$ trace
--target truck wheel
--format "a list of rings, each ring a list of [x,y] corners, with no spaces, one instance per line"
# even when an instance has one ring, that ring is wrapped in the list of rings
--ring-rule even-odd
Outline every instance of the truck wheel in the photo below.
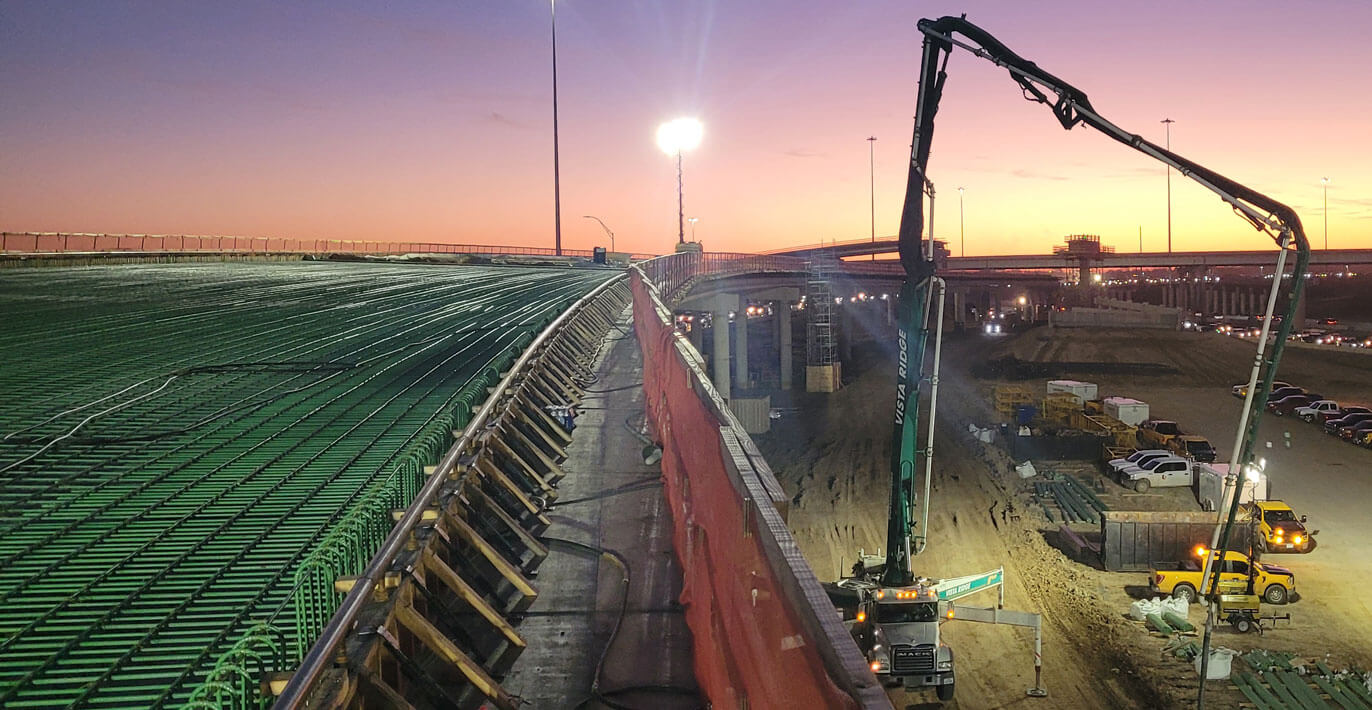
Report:
[[[1134,488],[1137,493],[1147,493],[1150,488],[1150,482],[1146,479],[1140,479],[1134,483]]]
[[[955,692],[955,684],[948,684],[946,685],[939,685],[937,688],[937,696],[940,701],[945,702],[953,700]]]
[[[1267,539],[1259,535],[1255,546],[1259,555],[1265,554],[1269,551]]]
[[[1279,584],[1273,584],[1268,586],[1264,592],[1264,600],[1269,603],[1274,604],[1285,604],[1288,600],[1288,593],[1285,587]]]
[[[1172,597],[1178,599],[1184,599],[1189,604],[1195,603],[1197,595],[1195,590],[1191,585],[1183,583],[1176,586],[1172,593]]]

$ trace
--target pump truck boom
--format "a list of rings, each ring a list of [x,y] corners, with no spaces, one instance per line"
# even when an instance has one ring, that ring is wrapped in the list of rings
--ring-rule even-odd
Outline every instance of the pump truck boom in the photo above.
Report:
[[[928,196],[931,226],[936,192],[927,172],[935,118],[946,79],[946,66],[955,46],[1006,69],[1026,99],[1047,105],[1065,130],[1082,124],[1162,162],[1212,191],[1257,229],[1275,238],[1279,248],[1277,273],[1283,272],[1288,253],[1296,254],[1287,316],[1279,327],[1270,358],[1264,359],[1267,331],[1283,279],[1274,279],[1261,339],[1246,392],[1247,398],[1230,469],[1237,472],[1251,462],[1261,408],[1251,405],[1270,390],[1301,292],[1310,251],[1298,216],[1289,207],[1111,123],[1097,113],[1085,93],[1016,54],[989,33],[962,17],[946,16],[935,20],[921,19],[917,27],[924,37],[912,149],[898,239],[900,261],[906,273],[898,305],[898,368],[885,559],[863,558],[855,567],[856,578],[848,581],[861,600],[857,634],[875,672],[889,674],[907,686],[937,685],[941,700],[953,697],[952,652],[938,640],[937,621],[926,619],[930,605],[938,606],[937,584],[915,577],[910,560],[927,545],[927,521],[943,304],[933,305],[934,288],[943,289],[933,264],[932,227],[925,241],[924,195]],[[929,336],[931,310],[937,315],[927,446],[918,448],[918,393]],[[1038,627],[1039,615],[1004,612],[998,608],[961,617]],[[1224,555],[1239,498],[1231,495],[1237,479],[1228,477],[1226,501],[1232,500],[1227,523],[1218,527],[1212,549]],[[923,496],[916,498],[916,474],[921,456],[925,465]],[[958,618],[958,609],[947,600],[940,617]],[[918,531],[915,527],[916,501],[924,507]],[[1037,683],[1030,695],[1044,694]],[[1208,644],[1214,606],[1205,639]],[[1040,658],[1036,644],[1036,669]]]

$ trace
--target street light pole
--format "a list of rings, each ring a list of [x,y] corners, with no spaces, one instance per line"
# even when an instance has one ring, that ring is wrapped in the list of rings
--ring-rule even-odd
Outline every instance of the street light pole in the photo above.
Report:
[[[593,219],[599,223],[609,237],[611,243],[610,248],[610,252],[616,252],[615,243],[615,238],[614,234],[606,224],[599,218],[593,215],[584,215],[584,218]]]
[[[876,139],[874,135],[866,139],[869,143],[869,172],[870,188],[871,210],[871,240],[874,249],[875,237],[875,214],[874,191],[874,146]],[[871,255],[871,260],[875,261],[875,250]]]
[[[562,255],[561,238],[560,199],[560,173],[558,143],[557,75],[555,17],[555,0],[550,0],[550,13],[552,25],[552,68],[553,114],[554,166],[555,210],[555,255]]]
[[[1327,190],[1330,179],[1327,177],[1322,178],[1323,196],[1323,210],[1324,232],[1324,249],[1328,251],[1328,226],[1327,203]]]
[[[1167,185],[1167,216],[1168,238],[1168,252],[1172,253],[1172,209],[1170,189],[1170,163],[1166,165]],[[1166,148],[1170,153],[1170,125],[1176,121],[1169,118],[1165,118],[1160,122],[1166,125]]]
[[[960,221],[960,255],[965,257],[965,218],[963,197],[965,189],[964,187],[958,187],[959,197]]]
[[[676,156],[678,179],[678,204],[679,244],[684,244],[684,202],[682,168],[683,152],[698,146],[702,138],[703,128],[698,120],[691,118],[679,118],[659,126],[657,137],[658,145],[666,154]]]

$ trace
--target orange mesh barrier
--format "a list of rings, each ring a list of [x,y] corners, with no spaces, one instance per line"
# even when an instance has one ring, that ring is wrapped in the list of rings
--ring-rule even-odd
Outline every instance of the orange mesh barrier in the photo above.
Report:
[[[753,468],[743,469],[737,462],[746,459],[695,354],[670,325],[670,314],[660,308],[638,270],[632,272],[635,324],[644,357],[644,383],[649,415],[663,448],[662,473],[673,520],[675,549],[683,571],[682,601],[693,636],[694,667],[699,684],[715,708],[859,708],[853,694],[866,699],[860,707],[891,707],[872,677],[853,679],[865,669],[860,655],[828,606],[797,590],[818,590],[818,583],[798,553],[787,529],[759,486]],[[834,631],[851,647],[835,650]],[[864,685],[855,692],[842,690],[840,686]],[[828,635],[813,633],[828,622]]]

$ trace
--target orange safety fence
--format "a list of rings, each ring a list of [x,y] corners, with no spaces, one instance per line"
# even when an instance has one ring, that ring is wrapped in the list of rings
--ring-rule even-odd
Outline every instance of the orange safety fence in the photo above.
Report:
[[[674,526],[674,547],[683,572],[682,603],[694,637],[693,654],[697,680],[714,708],[888,708],[892,707],[799,551],[761,478],[773,476],[764,463],[749,456],[751,444],[704,374],[703,363],[681,334],[676,332],[655,288],[637,267],[631,270],[636,330],[644,355],[644,385],[650,418],[663,450],[661,468]]]

